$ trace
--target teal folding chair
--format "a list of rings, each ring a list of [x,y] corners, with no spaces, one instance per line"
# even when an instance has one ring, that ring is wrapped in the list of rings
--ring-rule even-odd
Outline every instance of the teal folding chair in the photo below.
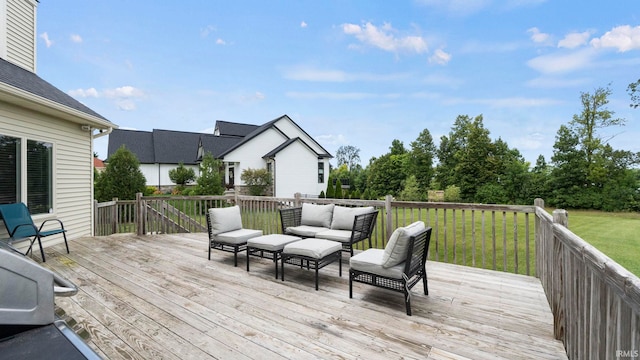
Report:
[[[69,253],[69,249],[66,236],[66,232],[62,222],[58,219],[49,219],[44,221],[39,228],[34,223],[30,213],[27,207],[24,203],[0,204],[0,215],[3,220],[9,236],[9,244],[22,239],[30,239],[30,245],[28,249],[25,253],[26,256],[31,252],[35,242],[37,239],[43,262],[45,262],[45,255],[42,245],[41,238],[53,235],[59,234],[63,235],[67,253]],[[55,221],[59,223],[60,228],[43,230],[45,224],[50,221]]]

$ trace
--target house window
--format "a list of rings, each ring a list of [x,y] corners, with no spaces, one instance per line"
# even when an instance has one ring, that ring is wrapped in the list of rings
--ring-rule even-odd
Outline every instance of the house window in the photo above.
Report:
[[[318,183],[324,183],[324,162],[318,162]]]
[[[53,145],[50,143],[32,140],[26,140],[26,149],[23,149],[24,139],[0,135],[0,203],[26,202],[32,214],[47,213],[52,209],[53,157]],[[22,181],[23,170],[27,181]]]

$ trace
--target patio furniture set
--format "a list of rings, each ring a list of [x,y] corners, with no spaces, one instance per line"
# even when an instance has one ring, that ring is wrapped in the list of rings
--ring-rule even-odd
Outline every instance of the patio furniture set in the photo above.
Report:
[[[424,293],[428,296],[428,289],[425,265],[431,233],[432,229],[420,221],[396,229],[390,237],[385,249],[373,249],[371,237],[376,223],[378,211],[371,207],[348,207],[331,204],[322,205],[304,203],[299,207],[280,209],[280,217],[282,225],[282,234],[263,235],[262,230],[243,229],[239,206],[208,209],[207,220],[209,236],[209,261],[212,249],[234,253],[234,267],[238,264],[238,253],[246,251],[246,270],[250,271],[250,258],[254,256],[272,259],[275,266],[275,278],[284,281],[285,263],[315,271],[315,289],[318,290],[318,270],[337,261],[339,268],[339,276],[342,276],[342,253],[349,253],[349,297],[353,298],[353,282],[363,283],[404,293],[407,315],[411,315],[410,290],[422,279]],[[370,248],[354,255],[353,245],[368,238]]]

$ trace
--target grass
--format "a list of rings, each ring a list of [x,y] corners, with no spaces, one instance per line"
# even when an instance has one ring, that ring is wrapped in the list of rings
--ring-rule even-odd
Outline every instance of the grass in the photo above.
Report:
[[[568,227],[574,233],[637,276],[640,276],[640,213],[613,213],[594,211],[568,210],[569,220]]]

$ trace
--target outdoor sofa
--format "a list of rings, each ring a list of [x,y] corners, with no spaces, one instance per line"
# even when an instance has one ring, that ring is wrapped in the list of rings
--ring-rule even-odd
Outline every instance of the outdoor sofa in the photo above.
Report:
[[[373,207],[349,207],[332,204],[323,205],[304,203],[299,207],[280,209],[282,228],[282,234],[298,236],[304,238],[316,238],[337,241],[341,243],[344,251],[353,256],[353,244],[369,239],[369,247],[373,247],[371,238],[376,222],[378,211]]]

